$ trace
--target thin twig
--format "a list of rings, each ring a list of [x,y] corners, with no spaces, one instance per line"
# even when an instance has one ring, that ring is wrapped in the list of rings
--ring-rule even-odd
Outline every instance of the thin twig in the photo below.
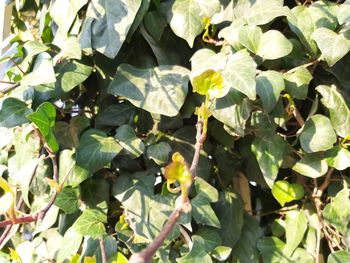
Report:
[[[293,73],[299,69],[301,68],[305,68],[309,67],[313,65],[317,65],[319,62],[319,60],[317,59],[315,60],[314,60],[310,62],[296,67],[291,69],[292,70],[287,71],[287,73]]]
[[[16,84],[16,82],[7,81],[1,80],[0,79],[0,83],[7,84]]]
[[[129,262],[132,263],[150,263],[153,256],[160,247],[171,232],[173,228],[176,224],[180,217],[183,212],[188,211],[188,207],[190,207],[190,203],[187,195],[184,199],[181,195],[177,200],[175,208],[169,217],[167,222],[157,237],[153,240],[149,246],[140,252],[134,254],[130,257]],[[203,144],[206,138],[206,132],[203,131],[203,121],[199,120],[196,125],[197,130],[196,137],[195,151],[193,159],[191,165],[190,169],[193,180],[195,177],[197,172],[200,154]],[[187,192],[189,194],[189,188]]]
[[[103,237],[101,237],[99,238],[100,250],[101,248],[102,263],[107,263],[107,257],[105,248],[104,243]]]
[[[23,75],[24,74],[26,73],[21,69],[16,61],[12,58],[10,58],[10,59],[20,71]]]
[[[0,91],[0,95],[6,94],[18,87],[20,86],[20,83],[16,83],[16,84],[11,85],[1,90]]]

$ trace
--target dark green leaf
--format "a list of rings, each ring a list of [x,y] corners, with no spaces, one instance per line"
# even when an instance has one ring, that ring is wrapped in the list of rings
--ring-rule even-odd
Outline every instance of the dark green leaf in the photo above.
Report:
[[[169,155],[172,150],[170,145],[168,143],[164,142],[160,142],[160,143],[152,145],[148,147],[146,153],[148,158],[153,160],[156,164],[161,165],[162,165],[168,162],[169,158]]]
[[[4,127],[9,128],[15,127],[27,122],[29,120],[25,117],[33,111],[29,108],[28,108],[26,103],[18,99],[9,97],[9,98],[4,99],[1,104],[0,115],[0,127]]]
[[[233,254],[237,256],[239,260],[243,263],[258,262],[259,257],[257,247],[257,243],[259,239],[262,234],[262,229],[261,229],[257,220],[251,216],[245,214],[244,219],[244,224],[242,229],[240,238],[233,248]]]
[[[225,191],[220,193],[219,200],[214,206],[214,209],[220,221],[220,225],[223,227],[219,231],[222,241],[222,245],[232,247],[236,244],[239,239],[243,225],[243,206],[242,202],[237,195],[232,192]]]
[[[255,138],[253,142],[251,147],[252,151],[256,157],[257,160],[262,173],[263,173],[266,182],[271,189],[277,176],[278,172],[283,160],[286,143],[281,137],[276,135],[268,141],[263,140],[259,138]]]
[[[92,172],[92,173],[102,168],[107,164],[112,161],[117,154],[123,149],[112,137],[107,137],[104,132],[100,131],[101,130],[90,129],[83,134],[80,140],[79,146],[76,152],[76,164],[79,166]]]

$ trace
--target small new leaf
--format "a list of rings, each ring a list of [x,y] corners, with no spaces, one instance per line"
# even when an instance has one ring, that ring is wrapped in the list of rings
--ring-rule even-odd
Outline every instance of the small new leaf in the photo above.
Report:
[[[202,95],[207,95],[211,98],[219,98],[223,97],[227,94],[229,90],[229,86],[224,84],[226,83],[225,82],[221,72],[210,69],[205,71],[201,74],[193,79],[193,90],[199,94]]]

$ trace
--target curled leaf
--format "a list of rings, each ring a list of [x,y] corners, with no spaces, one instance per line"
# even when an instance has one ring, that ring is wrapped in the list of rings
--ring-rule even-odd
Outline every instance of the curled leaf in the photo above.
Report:
[[[167,187],[169,191],[173,193],[177,193],[181,190],[183,195],[187,195],[187,188],[191,186],[192,182],[192,176],[189,168],[184,158],[179,152],[175,152],[172,156],[172,162],[164,168],[164,175],[167,180]],[[175,188],[171,188],[172,183],[173,184],[177,182],[180,184],[180,187]]]

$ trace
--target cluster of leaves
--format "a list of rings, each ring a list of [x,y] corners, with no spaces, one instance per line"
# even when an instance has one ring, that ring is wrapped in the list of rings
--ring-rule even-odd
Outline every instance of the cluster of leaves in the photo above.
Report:
[[[190,163],[194,153],[196,114],[209,121],[207,139],[201,152],[197,174],[190,195],[192,210],[182,215],[177,225],[154,257],[154,262],[212,262],[225,261],[246,263],[265,262],[350,262],[350,201],[349,197],[350,83],[350,1],[336,1],[230,0],[60,0],[19,0],[14,4],[11,47],[0,59],[4,80],[15,83],[13,87],[1,83],[0,116],[0,178],[2,219],[35,213],[47,205],[53,190],[58,192],[57,198],[42,221],[14,225],[1,244],[1,262],[16,260],[24,262],[102,262],[101,246],[110,262],[126,262],[129,256],[147,246],[161,230],[173,209],[177,195],[169,192],[166,179],[160,175],[173,153],[178,152]],[[15,209],[16,196],[21,196],[25,204],[20,212]],[[49,158],[54,153],[58,160],[58,167],[52,165]],[[57,167],[58,179],[51,177]]]

